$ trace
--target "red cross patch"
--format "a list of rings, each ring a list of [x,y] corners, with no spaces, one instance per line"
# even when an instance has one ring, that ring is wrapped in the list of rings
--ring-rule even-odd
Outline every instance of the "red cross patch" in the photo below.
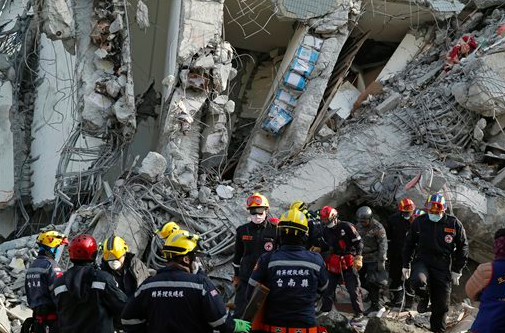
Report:
[[[446,243],[452,243],[453,239],[453,236],[451,235],[446,235],[444,239]]]
[[[264,249],[267,251],[272,251],[273,247],[273,243],[271,242],[266,242],[264,245]]]

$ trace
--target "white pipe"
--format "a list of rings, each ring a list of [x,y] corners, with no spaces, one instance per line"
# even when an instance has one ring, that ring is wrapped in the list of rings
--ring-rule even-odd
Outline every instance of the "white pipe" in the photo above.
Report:
[[[170,75],[176,76],[178,46],[179,42],[180,20],[182,4],[182,0],[170,0],[169,16],[167,34],[167,43],[166,48],[165,59],[164,78]],[[163,86],[163,94],[162,103],[166,100],[167,96],[170,92],[167,87]]]

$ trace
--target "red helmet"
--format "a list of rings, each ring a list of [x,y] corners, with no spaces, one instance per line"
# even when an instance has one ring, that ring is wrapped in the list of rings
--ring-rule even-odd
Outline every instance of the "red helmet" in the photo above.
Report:
[[[334,208],[330,206],[325,206],[321,208],[320,212],[320,216],[321,222],[325,223],[329,223],[330,222],[334,219],[338,217],[338,211]]]
[[[406,197],[406,198],[401,199],[401,200],[398,205],[398,210],[401,212],[412,212],[414,211],[416,207],[414,203],[411,199]]]
[[[97,253],[97,244],[95,239],[91,235],[83,234],[77,236],[73,238],[68,247],[69,255],[71,260],[94,261],[96,257]]]

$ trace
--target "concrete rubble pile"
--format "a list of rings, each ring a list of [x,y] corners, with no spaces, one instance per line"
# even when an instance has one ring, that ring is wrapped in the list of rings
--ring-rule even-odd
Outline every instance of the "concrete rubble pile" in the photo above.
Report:
[[[173,46],[168,44],[162,78],[156,87],[163,91],[160,104],[152,108],[150,130],[157,130],[150,143],[143,136],[135,98],[132,53],[132,33],[125,4],[116,0],[99,0],[73,8],[60,0],[49,0],[39,15],[43,23],[40,54],[34,77],[15,77],[11,63],[0,67],[3,91],[0,118],[13,121],[12,131],[0,127],[7,149],[0,153],[0,161],[5,169],[19,169],[11,183],[0,183],[0,219],[22,219],[16,237],[0,245],[0,332],[19,332],[21,321],[31,314],[25,309],[24,272],[36,254],[34,241],[37,231],[51,222],[60,222],[56,227],[70,237],[84,232],[93,234],[100,243],[112,234],[120,235],[153,269],[163,265],[160,249],[163,244],[156,232],[166,221],[174,221],[202,236],[207,271],[227,299],[233,295],[231,262],[236,228],[249,218],[243,202],[252,192],[260,192],[270,199],[272,216],[279,216],[296,199],[317,208],[327,204],[342,208],[342,217],[351,220],[356,207],[367,202],[381,215],[393,211],[399,199],[409,195],[421,208],[427,195],[441,190],[448,200],[449,210],[464,223],[470,242],[470,256],[475,263],[492,260],[491,235],[504,224],[501,217],[505,211],[505,97],[504,89],[505,39],[499,31],[505,23],[505,11],[492,1],[474,1],[477,11],[469,11],[458,25],[446,19],[460,13],[465,6],[455,0],[447,11],[439,9],[435,16],[441,21],[430,21],[407,34],[380,73],[359,91],[345,75],[337,80],[333,69],[341,65],[338,55],[349,55],[347,40],[355,41],[366,1],[335,0],[307,9],[294,0],[264,1],[265,10],[273,6],[272,17],[288,21],[293,34],[287,43],[268,54],[269,64],[252,64],[262,83],[271,80],[271,87],[262,87],[261,104],[235,158],[236,168],[228,165],[234,123],[240,124],[238,112],[245,109],[234,90],[236,85],[251,98],[255,79],[242,77],[239,52],[223,33],[225,10],[231,1],[192,0],[174,1],[168,6],[177,14],[166,33]],[[367,332],[421,332],[428,326],[425,313],[388,311],[358,329]],[[450,333],[468,329],[476,310],[464,302],[451,308]],[[447,55],[465,36],[474,38],[477,46],[457,63],[448,65]],[[148,5],[139,0],[133,9],[138,28],[145,34],[153,27]],[[69,76],[65,101],[75,100],[66,107],[57,101],[56,81],[41,75],[51,70],[63,77]],[[334,311],[325,320],[333,325],[329,332],[350,330],[347,317]],[[53,132],[44,116],[51,109],[63,115],[62,126]],[[44,57],[62,62],[67,56],[73,69],[54,68]],[[329,95],[335,100],[327,110],[321,109]],[[340,103],[342,95],[353,97],[348,106]],[[409,56],[397,55],[414,44]],[[62,256],[62,265],[69,266],[68,257]],[[29,18],[25,7],[18,11]],[[43,102],[45,96],[50,96],[47,107]],[[36,226],[34,220],[48,220]],[[432,1],[427,10],[435,11]],[[313,126],[321,118],[322,126]],[[223,170],[232,170],[225,178]]]

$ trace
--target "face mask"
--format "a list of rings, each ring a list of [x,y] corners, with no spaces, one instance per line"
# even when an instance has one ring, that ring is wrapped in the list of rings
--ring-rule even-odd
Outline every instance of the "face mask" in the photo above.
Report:
[[[411,215],[409,214],[402,214],[402,216],[405,220],[409,220],[411,217]]]
[[[434,222],[438,222],[442,219],[443,215],[439,214],[428,214],[429,218],[429,220],[433,221]]]
[[[110,268],[114,270],[119,270],[122,266],[122,265],[121,261],[117,260],[112,260],[107,262]]]
[[[327,225],[326,223],[326,227],[331,228],[332,228],[336,225],[335,221],[333,221],[329,222]]]
[[[251,221],[255,224],[260,224],[264,222],[266,217],[266,214],[261,214],[257,215],[251,215]]]

